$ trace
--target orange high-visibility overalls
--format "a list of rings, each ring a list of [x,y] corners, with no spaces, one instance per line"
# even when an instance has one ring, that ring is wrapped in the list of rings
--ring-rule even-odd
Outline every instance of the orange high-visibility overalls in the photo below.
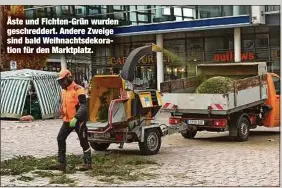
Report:
[[[78,96],[81,95],[85,94],[85,89],[74,82],[72,82],[72,83],[67,89],[62,91],[62,103],[61,110],[64,122],[69,122],[75,117],[77,110],[78,105],[79,103]]]

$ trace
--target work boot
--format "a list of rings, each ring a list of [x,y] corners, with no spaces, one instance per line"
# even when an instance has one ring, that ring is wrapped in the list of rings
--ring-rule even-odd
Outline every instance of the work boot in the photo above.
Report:
[[[91,154],[91,150],[90,148],[84,152],[84,164],[78,166],[76,169],[80,171],[84,171],[91,170],[92,168],[92,159]]]
[[[64,172],[66,172],[66,164],[57,163],[59,164],[55,164],[48,167],[48,170],[58,170]]]
[[[50,166],[49,169],[50,170],[59,170],[65,172],[66,172],[66,157],[65,153],[61,152],[59,152],[58,155],[58,163]]]

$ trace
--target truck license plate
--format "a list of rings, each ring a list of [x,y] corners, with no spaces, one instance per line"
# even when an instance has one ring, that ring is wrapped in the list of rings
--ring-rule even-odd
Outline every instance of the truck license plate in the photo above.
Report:
[[[188,120],[187,124],[188,122],[188,124],[197,125],[204,125],[204,120]]]
[[[92,134],[93,136],[91,137],[96,138],[110,138],[110,133],[96,133]]]

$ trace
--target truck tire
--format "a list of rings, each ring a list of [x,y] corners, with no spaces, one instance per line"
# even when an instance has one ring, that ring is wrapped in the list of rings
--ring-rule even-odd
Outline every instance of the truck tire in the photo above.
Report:
[[[241,117],[238,121],[237,128],[238,126],[237,141],[244,142],[242,141],[247,141],[249,136],[250,124],[247,118],[243,117]]]
[[[158,153],[161,146],[161,136],[160,132],[156,129],[152,128],[153,129],[148,129],[145,131],[144,138],[144,142],[139,142],[139,146],[140,150],[143,155],[154,155]]]
[[[185,133],[181,133],[184,138],[187,139],[192,139],[196,136],[197,132],[197,129],[187,129]]]
[[[90,142],[90,146],[96,151],[103,151],[107,150],[110,145],[110,143],[102,143]]]

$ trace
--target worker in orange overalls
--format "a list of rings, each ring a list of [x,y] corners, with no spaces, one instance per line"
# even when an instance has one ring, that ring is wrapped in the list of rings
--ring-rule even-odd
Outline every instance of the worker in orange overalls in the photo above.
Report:
[[[58,145],[58,162],[60,163],[53,166],[50,168],[53,169],[64,171],[66,170],[66,140],[70,133],[75,130],[78,135],[80,142],[81,147],[83,148],[84,156],[84,164],[78,170],[87,170],[92,169],[92,165],[91,150],[90,146],[88,142],[86,122],[88,118],[87,113],[86,96],[85,89],[81,86],[76,84],[73,79],[72,75],[70,71],[65,69],[62,69],[59,74],[59,78],[57,79],[62,88],[62,99],[61,112],[63,120],[63,124],[61,128],[57,137]]]

